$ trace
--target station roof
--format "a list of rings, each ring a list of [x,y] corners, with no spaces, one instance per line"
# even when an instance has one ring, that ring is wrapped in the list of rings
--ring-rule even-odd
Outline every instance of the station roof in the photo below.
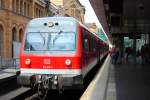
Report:
[[[124,35],[133,34],[145,34],[150,33],[150,15],[149,10],[150,8],[149,3],[150,5],[150,0],[90,0],[92,6],[98,18],[104,29],[108,34],[110,29],[110,31],[111,34],[119,34],[123,33]],[[109,28],[108,27],[109,25]]]
[[[98,19],[100,22],[103,28],[107,35],[111,42],[111,36],[109,30],[108,24],[107,21],[104,7],[103,2],[102,0],[90,0],[90,2],[98,18]]]

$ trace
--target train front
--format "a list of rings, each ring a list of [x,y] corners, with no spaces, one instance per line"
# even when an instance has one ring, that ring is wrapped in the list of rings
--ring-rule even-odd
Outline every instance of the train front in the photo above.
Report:
[[[82,84],[81,65],[81,55],[80,51],[81,51],[80,45],[78,45],[79,41],[80,41],[78,33],[77,22],[74,18],[66,17],[49,17],[45,18],[39,18],[31,20],[27,26],[22,45],[20,56],[20,74],[18,77],[18,83],[25,86],[29,86],[33,88],[39,85],[49,89],[54,89],[71,88],[71,89],[75,86],[79,86]]]

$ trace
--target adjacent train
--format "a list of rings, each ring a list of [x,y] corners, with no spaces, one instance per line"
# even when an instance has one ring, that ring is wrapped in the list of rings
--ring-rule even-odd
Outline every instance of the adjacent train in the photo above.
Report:
[[[84,82],[84,79],[89,71],[107,54],[108,50],[108,44],[100,39],[97,35],[91,32],[83,25],[74,18],[70,17],[45,17],[43,18],[36,18],[30,21],[27,26],[22,43],[20,51],[20,72],[18,76],[18,83],[24,86],[29,86],[32,88],[38,88],[38,90],[47,89],[60,89],[58,90],[65,89],[72,89],[76,87],[82,87]]]

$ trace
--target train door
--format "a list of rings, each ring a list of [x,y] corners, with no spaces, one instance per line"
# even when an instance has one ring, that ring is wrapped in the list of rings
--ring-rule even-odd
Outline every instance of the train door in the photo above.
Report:
[[[88,57],[89,45],[89,41],[87,37],[86,36],[85,30],[83,28],[82,31],[82,49],[83,47],[82,51],[83,49],[82,54],[83,55],[82,58],[83,67],[85,67],[87,65],[88,61]]]

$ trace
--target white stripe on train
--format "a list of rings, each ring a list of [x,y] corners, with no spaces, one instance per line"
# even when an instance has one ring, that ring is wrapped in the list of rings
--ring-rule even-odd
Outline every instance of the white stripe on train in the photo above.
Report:
[[[81,75],[81,70],[79,69],[32,69],[22,68],[20,70],[22,75],[23,74],[64,74],[68,75],[66,74],[71,75],[71,74],[74,75]]]

